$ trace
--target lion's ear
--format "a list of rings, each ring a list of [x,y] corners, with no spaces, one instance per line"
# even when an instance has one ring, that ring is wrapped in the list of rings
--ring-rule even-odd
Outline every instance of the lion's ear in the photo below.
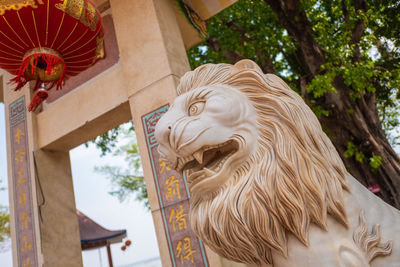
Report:
[[[254,61],[248,59],[244,59],[242,60],[241,60],[234,65],[239,71],[244,70],[254,70],[260,73],[263,73],[261,69]]]

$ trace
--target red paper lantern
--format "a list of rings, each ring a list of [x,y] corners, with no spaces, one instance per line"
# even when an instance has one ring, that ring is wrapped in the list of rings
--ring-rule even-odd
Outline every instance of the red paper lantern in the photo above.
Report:
[[[36,80],[35,90],[42,85],[35,95],[28,110],[35,110],[48,96],[47,90],[55,86],[60,89],[65,78],[69,76],[73,76],[93,65],[98,59],[104,57],[103,40],[104,31],[101,21],[101,15],[90,0],[12,0],[0,2],[0,67],[15,75],[14,81],[17,85],[15,89],[19,89],[30,80]]]

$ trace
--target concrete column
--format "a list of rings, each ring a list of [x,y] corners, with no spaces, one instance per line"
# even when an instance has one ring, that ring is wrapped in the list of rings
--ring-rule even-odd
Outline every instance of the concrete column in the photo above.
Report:
[[[7,146],[8,178],[10,218],[13,259],[14,266],[43,266],[43,260],[41,248],[41,242],[37,201],[36,182],[34,168],[33,154],[35,139],[35,128],[34,115],[27,112],[27,107],[31,100],[31,91],[28,84],[18,91],[13,91],[13,87],[7,83],[12,78],[10,74],[3,72],[3,82],[6,126]]]
[[[73,190],[70,164],[68,152],[63,152],[38,151],[33,153],[37,148],[36,114],[27,111],[27,107],[31,101],[32,91],[28,84],[19,91],[14,92],[13,87],[8,84],[11,76],[5,72],[3,78],[4,97],[6,120],[10,210],[10,218],[13,258],[13,265],[37,267],[46,266],[82,266],[82,261],[79,232]]]
[[[37,189],[40,208],[41,242],[44,261],[44,266],[71,267],[79,267],[83,266],[78,221],[76,210],[70,161],[69,151],[55,151],[37,150],[34,154],[37,165],[37,180],[40,184]]]
[[[166,229],[163,222],[163,216],[161,208],[157,189],[155,181],[157,178],[153,172],[152,161],[146,140],[145,130],[142,120],[142,115],[148,114],[152,111],[169,103],[175,98],[175,94],[174,90],[178,79],[172,75],[160,80],[137,94],[130,98],[130,103],[132,110],[132,117],[138,142],[139,149],[141,157],[147,190],[155,227],[162,262],[164,266],[174,266],[171,257],[174,257],[171,252],[169,247]],[[157,98],[153,96],[157,94]],[[140,104],[142,103],[146,103],[146,105]]]
[[[164,266],[187,266],[187,264],[196,264],[193,266],[221,266],[221,259],[211,251],[204,247],[191,231],[189,221],[186,228],[175,230],[182,232],[176,233],[171,227],[171,214],[182,206],[188,212],[188,203],[187,198],[189,194],[183,180],[176,173],[170,177],[175,176],[179,178],[179,186],[175,189],[181,193],[174,198],[170,195],[165,202],[165,193],[162,188],[165,184],[165,176],[161,177],[160,173],[167,169],[160,170],[159,163],[154,147],[153,140],[149,140],[148,129],[144,127],[144,116],[160,108],[172,103],[176,95],[175,89],[180,77],[190,69],[184,45],[173,8],[174,2],[170,0],[110,0],[111,4],[125,77],[129,102],[143,166],[144,174],[162,262]],[[189,241],[193,251],[193,263],[190,257],[182,258],[191,251],[183,249],[188,247]]]

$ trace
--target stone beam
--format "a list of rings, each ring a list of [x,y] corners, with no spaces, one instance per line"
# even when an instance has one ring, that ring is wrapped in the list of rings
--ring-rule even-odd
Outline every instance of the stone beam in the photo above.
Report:
[[[86,84],[70,93],[64,96],[59,100],[46,107],[42,112],[38,113],[36,117],[37,125],[37,147],[34,149],[68,150],[88,141],[105,132],[121,124],[130,120],[130,111],[127,101],[126,89],[121,74],[121,65],[119,63],[110,70]]]
[[[206,20],[210,18],[219,12],[236,2],[238,0],[183,0],[186,4],[190,6],[203,20]]]

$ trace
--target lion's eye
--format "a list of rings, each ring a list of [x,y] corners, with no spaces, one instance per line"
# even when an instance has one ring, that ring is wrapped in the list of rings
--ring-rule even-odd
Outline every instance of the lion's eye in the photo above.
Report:
[[[205,103],[204,101],[198,101],[200,102],[196,102],[190,105],[188,111],[189,116],[194,116],[199,114],[203,111]]]

